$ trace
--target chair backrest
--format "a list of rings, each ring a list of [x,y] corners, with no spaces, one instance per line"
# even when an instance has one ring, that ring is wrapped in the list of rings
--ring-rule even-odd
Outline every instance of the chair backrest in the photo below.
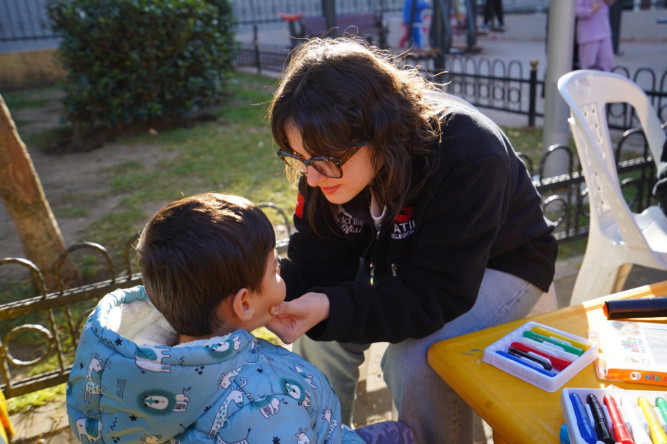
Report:
[[[567,73],[559,79],[558,85],[559,91],[570,108],[571,116],[569,120],[583,171],[588,187],[590,207],[591,229],[596,228],[606,236],[624,242],[628,247],[642,249],[648,248],[646,243],[622,194],[616,167],[615,159],[607,122],[605,105],[609,103],[627,103],[633,106],[647,138],[652,155],[657,165],[666,139],[655,111],[642,90],[633,82],[619,75],[598,71],[582,70]],[[618,238],[619,233],[623,239]]]
[[[606,72],[589,70],[578,70],[563,75],[558,82],[559,91],[572,110],[574,105],[583,111],[589,108],[599,110],[597,123],[605,123],[603,129],[607,129],[606,113],[604,105],[611,103],[627,103],[633,107],[646,137],[654,160],[657,166],[662,153],[663,146],[667,137],[656,112],[645,93],[636,83],[629,79],[616,74]]]

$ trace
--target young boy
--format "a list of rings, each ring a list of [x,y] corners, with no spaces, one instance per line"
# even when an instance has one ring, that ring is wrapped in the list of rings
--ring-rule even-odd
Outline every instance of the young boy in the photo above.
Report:
[[[70,426],[82,442],[139,442],[290,443],[383,441],[387,430],[356,433],[340,423],[340,403],[323,373],[297,355],[253,336],[249,331],[270,322],[269,308],[285,299],[285,284],[279,274],[273,227],[262,211],[246,199],[236,196],[208,193],[182,199],[167,205],[156,213],[143,230],[137,248],[144,285],[112,292],[102,299],[84,326],[68,383],[67,404]],[[390,442],[407,442],[413,435],[400,422],[381,425],[399,438]]]

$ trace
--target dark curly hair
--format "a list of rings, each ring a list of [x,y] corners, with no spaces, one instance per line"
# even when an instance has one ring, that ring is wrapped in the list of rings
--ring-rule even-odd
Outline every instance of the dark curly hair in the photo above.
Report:
[[[372,150],[371,161],[377,173],[370,186],[379,200],[386,205],[389,218],[384,221],[391,221],[419,190],[437,166],[435,146],[441,135],[440,119],[445,110],[428,95],[439,90],[437,85],[424,78],[416,68],[400,67],[398,61],[388,52],[351,37],[332,39],[313,38],[295,49],[270,106],[269,113],[273,137],[282,151],[291,151],[286,134],[288,125],[293,125],[300,131],[305,149],[313,156],[340,156],[348,147],[369,144]],[[306,212],[311,215],[326,208],[335,211],[318,189],[308,191]],[[416,163],[423,171],[418,176],[411,168],[416,157],[424,161]],[[288,169],[288,176],[294,183],[297,178]],[[413,176],[419,177],[419,182],[412,184]]]

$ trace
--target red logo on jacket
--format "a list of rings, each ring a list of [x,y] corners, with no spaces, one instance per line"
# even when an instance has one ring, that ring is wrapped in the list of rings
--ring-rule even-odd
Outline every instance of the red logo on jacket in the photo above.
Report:
[[[390,234],[390,238],[395,240],[404,239],[415,234],[415,223],[413,219],[413,206],[409,206],[402,209],[396,217],[393,226],[392,233]]]
[[[300,193],[298,193],[295,211],[295,215],[300,218],[304,217],[303,216],[304,198]]]
[[[404,208],[403,208],[396,217],[395,221],[399,223],[404,223],[412,219],[413,213],[413,207],[409,206]]]

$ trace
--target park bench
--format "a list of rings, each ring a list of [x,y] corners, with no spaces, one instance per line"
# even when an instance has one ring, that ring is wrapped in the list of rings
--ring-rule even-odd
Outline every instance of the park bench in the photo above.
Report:
[[[337,15],[335,27],[336,35],[347,34],[355,35],[364,38],[370,42],[376,42],[380,47],[385,48],[386,44],[387,29],[384,25],[382,15],[372,12],[367,13],[357,13]],[[301,30],[298,37],[305,38],[332,36],[334,35],[333,30],[327,29],[326,18],[323,16],[315,17],[302,17],[298,20]]]

